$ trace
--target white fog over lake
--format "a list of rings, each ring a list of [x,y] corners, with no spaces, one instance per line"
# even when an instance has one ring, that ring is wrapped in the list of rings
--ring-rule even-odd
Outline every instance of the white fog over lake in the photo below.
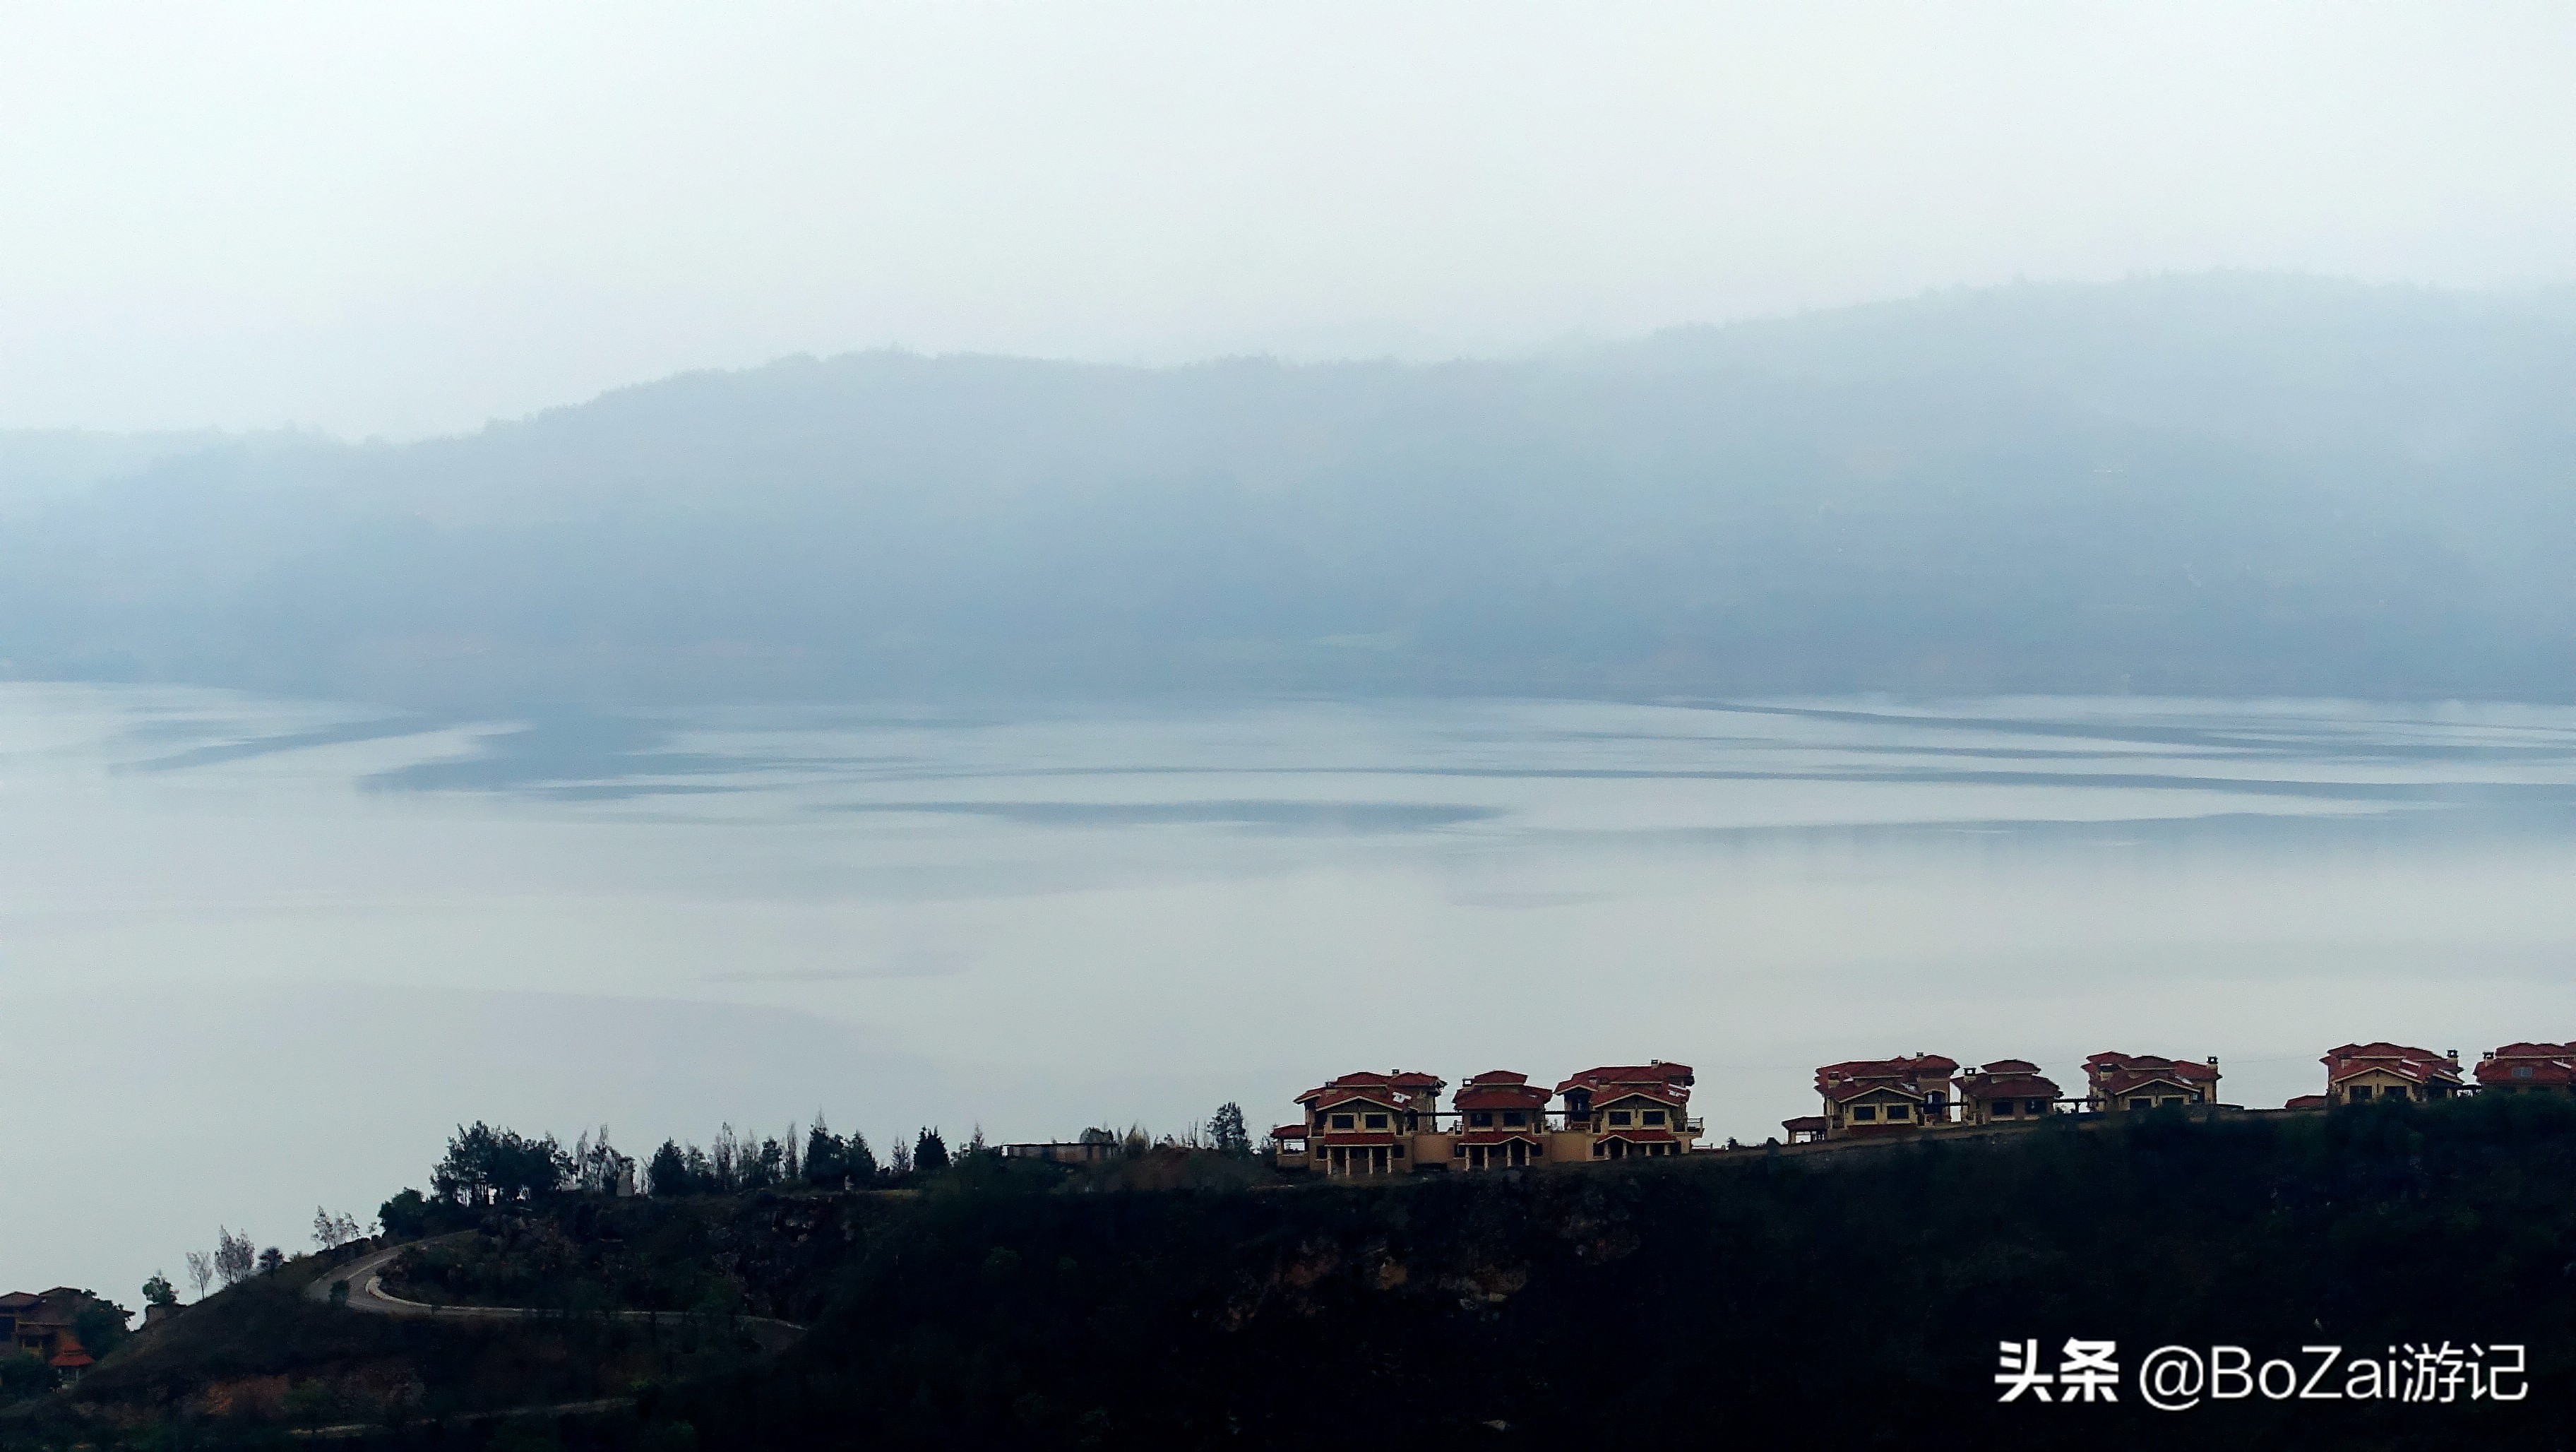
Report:
[[[2470,1056],[2509,1039],[2558,1039],[2576,939],[2576,710],[2113,698],[1618,703],[1468,700],[431,718],[206,690],[0,685],[0,1013],[28,1091],[0,1131],[0,1282],[128,1289],[214,1241],[217,1220],[288,1248],[303,1244],[317,1198],[360,1215],[425,1172],[460,1119],[563,1134],[606,1122],[629,1153],[734,1127],[774,1135],[816,1111],[882,1145],[925,1124],[1002,1139],[1063,1137],[1096,1122],[1176,1131],[1234,1098],[1259,1128],[1293,1117],[1292,1095],[1340,1071],[1403,1064],[1449,1078],[1503,1066],[1552,1082],[1581,1066],[1661,1056],[1694,1063],[1711,1137],[1758,1142],[1807,1111],[1816,1063],[1909,1051],[2035,1059],[2067,1086],[2096,1049],[2221,1058],[2224,1100],[2260,1107],[2318,1087],[2323,1048],[2380,1036]]]

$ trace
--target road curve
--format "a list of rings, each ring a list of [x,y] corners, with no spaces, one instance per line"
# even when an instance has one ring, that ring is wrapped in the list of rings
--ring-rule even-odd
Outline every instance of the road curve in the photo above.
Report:
[[[550,1309],[426,1303],[396,1296],[383,1287],[383,1274],[395,1257],[423,1240],[369,1252],[347,1266],[324,1272],[308,1286],[306,1294],[313,1300],[331,1304],[333,1286],[345,1283],[348,1288],[344,1306],[351,1311],[400,1317],[421,1317],[448,1320],[561,1319],[573,1313]],[[782,1350],[802,1335],[806,1327],[773,1318],[750,1316],[724,1317],[727,1324],[748,1334],[768,1353]],[[608,1313],[618,1319],[652,1325],[681,1325],[696,1319],[690,1313],[627,1310]]]

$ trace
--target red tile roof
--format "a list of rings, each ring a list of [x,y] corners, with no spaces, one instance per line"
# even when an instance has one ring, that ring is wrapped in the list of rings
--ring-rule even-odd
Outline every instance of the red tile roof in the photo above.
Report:
[[[1903,1082],[1868,1081],[1840,1083],[1822,1089],[1823,1096],[1830,1102],[1838,1104],[1848,1103],[1875,1094],[1887,1094],[1920,1104],[1928,1095]]]
[[[1882,1060],[1846,1061],[1821,1067],[1816,1072],[1815,1090],[1830,1103],[1844,1103],[1882,1089],[1912,1100],[1922,1100],[1937,1087],[1945,1087],[1949,1077],[1958,1067],[1957,1062],[1941,1055],[1921,1054]]]
[[[1380,1086],[1325,1086],[1300,1097],[1298,1102],[1307,1104],[1318,1115],[1355,1103],[1365,1104],[1390,1112],[1402,1112],[1405,1106],[1400,1096]]]
[[[2481,1085],[2522,1083],[2565,1085],[2576,1083],[2576,1044],[2514,1043],[2497,1049],[2474,1068],[2475,1077]]]
[[[1389,1145],[1398,1142],[1399,1136],[1389,1131],[1331,1131],[1318,1133],[1313,1139],[1318,1148]]]
[[[1556,1093],[1562,1094],[1572,1090],[1598,1091],[1611,1086],[1675,1086],[1686,1090],[1696,1080],[1691,1066],[1665,1061],[1656,1061],[1646,1065],[1600,1066],[1582,1071],[1557,1086]]]
[[[1338,1076],[1324,1085],[1300,1095],[1296,1102],[1304,1103],[1325,1095],[1339,1092],[1372,1090],[1383,1093],[1409,1094],[1427,1091],[1435,1093],[1447,1082],[1434,1076],[1414,1071],[1391,1070],[1383,1072],[1366,1071]]]
[[[1816,1091],[1828,1098],[1850,1098],[1849,1086],[1856,1083],[1909,1085],[1909,1092],[1919,1093],[1922,1080],[1945,1080],[1959,1068],[1958,1062],[1937,1054],[1919,1054],[1914,1056],[1879,1060],[1847,1061],[1821,1067],[1816,1072]]]
[[[1639,1143],[1676,1141],[1678,1137],[1673,1131],[1665,1129],[1634,1129],[1622,1128],[1607,1131],[1598,1137],[1603,1141],[1616,1139]]]
[[[1480,1085],[1470,1080],[1471,1087],[1460,1090],[1452,1099],[1457,1110],[1538,1110],[1552,1097],[1547,1090],[1535,1086],[1502,1084]]]
[[[1827,1120],[1822,1116],[1802,1116],[1781,1121],[1783,1130],[1793,1134],[1805,1132],[1823,1133],[1827,1127]]]
[[[1962,1098],[1980,1101],[2029,1098],[2045,1098],[2054,1100],[2062,1096],[2055,1081],[2029,1073],[1996,1074],[1988,1072],[1963,1077],[1957,1082]]]
[[[54,1368],[75,1369],[94,1365],[93,1359],[83,1351],[74,1348],[60,1352],[53,1357],[48,1364]]]
[[[2097,1097],[2115,1097],[2148,1085],[2162,1083],[2197,1091],[2211,1091],[2221,1077],[2217,1068],[2211,1064],[2152,1055],[2131,1055],[2110,1050],[2087,1057],[2085,1064],[2090,1088]]]
[[[1280,1126],[1271,1131],[1275,1139],[1306,1139],[1308,1132],[1307,1126],[1301,1123]]]
[[[2284,1108],[2288,1110],[2319,1109],[2328,1107],[2326,1096],[2319,1094],[2310,1094],[2290,1097],[2285,1103]]]
[[[2220,1077],[2216,1065],[2195,1060],[2178,1060],[2156,1055],[2135,1055],[2112,1051],[2106,1051],[2089,1056],[2084,1063],[2089,1074],[2140,1070],[2171,1071],[2188,1082],[2214,1082]]]
[[[2040,1068],[2033,1062],[2016,1059],[2003,1059],[1989,1062],[1975,1071],[1990,1075],[2037,1074]]]
[[[1540,1134],[1534,1129],[1494,1128],[1465,1131],[1456,1136],[1456,1142],[1463,1144],[1494,1144],[1517,1140],[1538,1142]]]
[[[1464,1082],[1464,1087],[1475,1087],[1493,1085],[1518,1085],[1527,1083],[1527,1075],[1511,1071],[1495,1070],[1473,1075]]]
[[[2381,1041],[2368,1044],[2348,1044],[2329,1051],[2320,1061],[2328,1068],[2328,1087],[2354,1076],[2371,1071],[2384,1071],[2416,1084],[2461,1083],[2458,1066],[2445,1056],[2426,1050]]]

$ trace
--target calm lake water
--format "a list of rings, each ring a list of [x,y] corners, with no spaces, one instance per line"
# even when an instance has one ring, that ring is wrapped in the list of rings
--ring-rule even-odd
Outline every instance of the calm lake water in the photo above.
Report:
[[[0,1289],[72,1282],[122,1296],[229,1225],[290,1248],[305,1244],[315,1201],[360,1213],[425,1172],[453,1124],[478,1118],[565,1134],[606,1121],[629,1152],[732,1125],[775,1134],[817,1110],[882,1144],[925,1123],[1000,1138],[1057,1137],[1098,1122],[1178,1129],[1234,1098],[1258,1125],[1290,1118],[1296,1092],[1352,1068],[1519,1069],[1551,1081],[1585,1065],[1661,1056],[1694,1063],[1710,1131],[1757,1141],[1811,1105],[1816,1063],[1930,1049],[1967,1062],[2029,1056],[2071,1086],[2095,1049],[2221,1057],[2226,1099],[2259,1106],[2317,1088],[2323,1048],[2378,1036],[2470,1055],[2507,1039],[2576,1037],[2576,714],[2564,708],[2096,699],[1629,704],[1464,701],[435,720],[208,691],[0,686],[0,1027],[24,1053],[19,1111],[0,1123]]]

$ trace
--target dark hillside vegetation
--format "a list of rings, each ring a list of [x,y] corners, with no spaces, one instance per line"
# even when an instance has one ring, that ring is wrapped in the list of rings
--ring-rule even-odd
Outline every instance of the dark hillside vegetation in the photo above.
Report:
[[[2576,1103],[2510,1099],[2194,1122],[2173,1116],[1810,1156],[1749,1151],[1682,1162],[1332,1184],[1125,1191],[1061,1175],[978,1172],[973,1161],[904,1192],[766,1192],[660,1200],[568,1196],[499,1216],[411,1274],[457,1300],[502,1293],[573,1312],[545,1355],[466,1338],[435,1353],[394,1344],[430,1329],[233,1292],[183,1316],[216,1333],[123,1351],[53,1417],[14,1425],[100,1444],[169,1445],[136,1414],[283,1368],[281,1357],[411,1358],[423,1407],[479,1405],[581,1385],[568,1363],[615,1354],[585,1313],[617,1298],[722,1295],[704,1306],[813,1316],[806,1336],[778,1357],[630,1375],[631,1403],[607,1413],[512,1424],[425,1422],[344,1446],[1051,1448],[1568,1447],[1643,1437],[1665,1445],[2131,1447],[2176,1439],[2209,1448],[2563,1446],[2576,1387]],[[2168,1414],[2140,1406],[2129,1376],[2153,1346],[2241,1344],[2263,1359],[2331,1343],[2360,1356],[2437,1342],[2527,1345],[2528,1398],[2511,1404],[2244,1398]],[[2116,1340],[2123,1376],[2117,1405],[1997,1404],[1999,1341]],[[278,1421],[173,1416],[205,1445],[251,1445]]]
[[[718,1318],[653,1327],[575,1315],[535,1322],[434,1321],[358,1314],[308,1298],[307,1285],[346,1256],[305,1258],[224,1290],[124,1344],[72,1389],[0,1415],[0,1449],[79,1446],[213,1447],[293,1445],[293,1430],[358,1424],[391,1426],[486,1416],[498,1409],[628,1396],[637,1385],[712,1373],[757,1355]]]
[[[2218,1125],[2156,1120],[2093,1132],[2042,1130],[1995,1147],[1931,1145],[1828,1158],[1770,1158],[1254,1195],[959,1200],[930,1204],[869,1252],[836,1311],[778,1366],[690,1389],[664,1415],[689,1418],[712,1446],[777,1445],[811,1428],[857,1418],[902,1447],[966,1438],[1023,1446],[1308,1446],[1341,1444],[1358,1428],[1379,1445],[1568,1447],[1617,1431],[1697,1447],[1776,1432],[1806,1445],[1979,1445],[2129,1447],[2182,1430],[2199,1445],[2401,1447],[2562,1425],[2576,1372],[2576,1105],[2510,1101]],[[2116,1339],[2132,1360],[2162,1342],[2247,1344],[2266,1357],[2319,1341],[2372,1348],[2431,1340],[2529,1343],[2532,1393],[2517,1406],[2243,1401],[2175,1415],[2136,1406],[1997,1406],[1999,1340]]]

